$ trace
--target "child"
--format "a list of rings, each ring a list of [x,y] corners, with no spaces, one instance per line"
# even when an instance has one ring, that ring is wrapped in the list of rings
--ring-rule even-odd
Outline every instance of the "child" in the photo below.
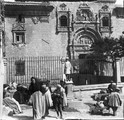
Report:
[[[57,114],[57,118],[59,118],[59,115],[61,120],[63,118],[62,114],[63,100],[63,90],[60,84],[58,84],[56,89],[53,93],[53,104]]]

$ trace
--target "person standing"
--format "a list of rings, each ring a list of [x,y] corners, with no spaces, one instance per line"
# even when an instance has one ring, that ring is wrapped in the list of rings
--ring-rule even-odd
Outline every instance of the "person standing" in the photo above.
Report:
[[[44,82],[43,84],[42,82],[42,87],[41,92],[42,90],[44,101],[45,99],[44,108],[44,113],[43,117],[44,119],[47,115],[48,117],[49,112],[49,108],[53,106],[52,98],[51,97],[51,93],[49,89]]]
[[[60,84],[58,84],[56,89],[55,90],[52,95],[53,97],[52,96],[53,100],[53,103],[55,110],[57,114],[57,118],[59,118],[59,116],[62,120],[63,116],[62,111],[63,104],[66,105],[67,105],[67,100],[66,102],[67,98],[65,101],[66,94],[65,96],[65,91],[64,90]]]
[[[29,86],[29,95],[32,95],[37,89],[37,87],[41,87],[38,85],[40,85],[40,81],[36,78],[35,77],[31,77],[31,82]]]
[[[108,97],[108,104],[109,108],[112,108],[113,112],[113,116],[116,116],[118,107],[121,106],[122,103],[119,93],[120,90],[117,88],[116,87],[115,91],[111,92],[109,96]]]
[[[69,81],[70,81],[70,76],[72,68],[72,66],[69,60],[69,57],[66,57],[66,61],[64,65],[64,73],[66,76],[66,80]]]
[[[36,87],[35,85],[35,90],[32,94],[29,100],[29,104],[31,104],[33,109],[33,116],[34,120],[39,120],[40,119],[41,120],[44,115],[44,112],[45,100],[41,91],[40,92],[40,87],[39,86],[41,85],[39,84],[40,85]]]

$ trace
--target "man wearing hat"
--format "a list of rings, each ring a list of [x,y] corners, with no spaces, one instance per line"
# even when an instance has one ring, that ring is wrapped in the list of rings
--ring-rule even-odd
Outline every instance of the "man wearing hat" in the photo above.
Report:
[[[71,64],[69,60],[69,57],[66,57],[66,61],[64,67],[64,73],[66,76],[66,80],[69,81],[70,81],[70,76],[72,68]]]

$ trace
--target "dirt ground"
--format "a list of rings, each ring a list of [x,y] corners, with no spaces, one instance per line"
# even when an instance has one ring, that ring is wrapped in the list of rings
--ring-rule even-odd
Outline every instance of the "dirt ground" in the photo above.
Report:
[[[112,110],[110,110],[110,114],[107,113],[102,115],[103,114],[92,115],[90,112],[90,106],[91,106],[95,103],[97,102],[95,101],[91,98],[92,97],[90,96],[99,91],[85,91],[81,93],[77,99],[69,99],[68,102],[68,108],[65,108],[65,111],[63,111],[63,118],[66,120],[70,120],[74,119],[78,120],[85,119],[95,119],[99,120],[104,119],[110,119],[108,120],[113,119],[111,120],[116,119],[116,120],[119,119],[123,119],[123,112],[124,114],[123,107],[123,103],[121,107],[120,106],[117,112],[117,116],[113,116],[112,114]],[[23,109],[23,113],[21,114],[17,114],[11,117],[7,116],[4,116],[3,114],[3,120],[33,120],[32,115],[32,107],[30,106],[25,105],[21,105],[22,109]],[[57,116],[55,111],[53,110],[55,109],[50,109],[49,114],[50,115],[43,120],[56,120],[56,116]],[[124,96],[122,93],[121,96],[122,101],[124,101]]]

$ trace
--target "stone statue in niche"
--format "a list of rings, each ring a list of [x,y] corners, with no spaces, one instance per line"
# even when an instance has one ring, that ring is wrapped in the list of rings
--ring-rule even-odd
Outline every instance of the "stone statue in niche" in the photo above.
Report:
[[[77,21],[93,21],[94,19],[93,20],[93,16],[89,11],[83,10],[81,11],[77,11],[77,15],[76,13],[77,17]]]
[[[38,22],[49,22],[49,17],[47,16],[40,16],[36,17],[33,17],[31,18],[33,23],[36,24],[38,24]]]
[[[38,24],[39,20],[39,18],[37,17],[33,17],[31,18],[33,23],[36,24]]]
[[[100,9],[103,11],[109,11],[109,7],[106,5],[105,5]]]
[[[93,14],[88,6],[85,5],[83,8],[83,5],[80,5],[76,13],[76,20],[79,21],[93,21],[94,19]]]
[[[89,18],[87,13],[85,12],[81,12],[81,16],[84,21],[89,21]]]

